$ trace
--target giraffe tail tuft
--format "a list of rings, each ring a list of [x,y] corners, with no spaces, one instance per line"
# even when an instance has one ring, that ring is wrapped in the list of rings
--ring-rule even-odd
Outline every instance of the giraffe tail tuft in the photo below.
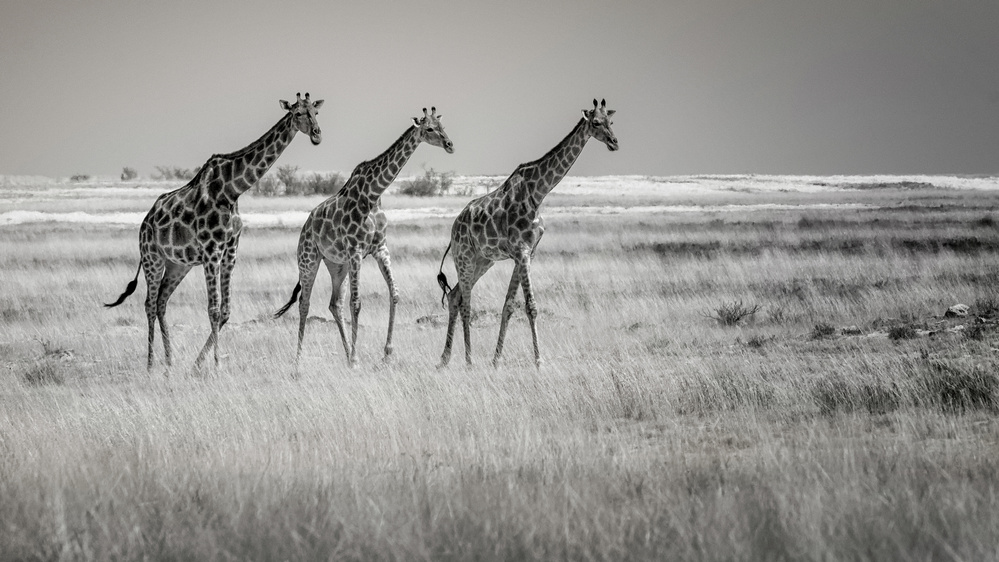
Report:
[[[448,283],[446,275],[441,271],[437,277],[437,281],[439,285],[443,292],[441,301],[442,307],[445,307],[445,300],[450,292],[452,291],[452,287]]]
[[[289,310],[292,305],[298,300],[299,295],[302,288],[301,282],[296,284],[291,297],[289,301],[281,308],[274,314],[273,318],[276,319],[280,317]]]
[[[126,289],[114,303],[105,303],[104,306],[110,308],[118,306],[128,297],[136,291],[138,275],[142,268],[141,262],[132,281],[127,284]]]
[[[437,277],[437,281],[443,293],[441,301],[442,307],[445,307],[445,300],[448,294],[452,289],[447,280],[446,276],[443,272],[443,266],[444,260],[451,247],[451,243],[450,242],[442,257],[439,273]]]

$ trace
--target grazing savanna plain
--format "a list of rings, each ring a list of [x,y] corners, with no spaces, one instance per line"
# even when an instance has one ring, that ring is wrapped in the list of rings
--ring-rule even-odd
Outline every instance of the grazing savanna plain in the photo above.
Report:
[[[680,178],[568,178],[545,201],[547,228],[532,269],[544,366],[535,370],[526,318],[521,308],[512,321],[501,365],[490,364],[512,262],[501,262],[476,285],[473,300],[474,366],[465,367],[460,337],[450,367],[437,370],[447,319],[435,278],[454,217],[470,196],[406,197],[391,191],[384,197],[396,281],[400,292],[393,356],[382,361],[389,295],[373,260],[362,265],[359,366],[349,369],[328,309],[329,276],[321,269],[299,374],[293,377],[298,309],[272,320],[297,281],[295,249],[304,214],[323,198],[244,196],[239,203],[246,221],[233,281],[232,318],[221,333],[221,364],[192,372],[193,361],[208,333],[204,277],[196,267],[172,298],[167,316],[174,345],[174,366],[166,369],[158,336],[154,369],[146,372],[145,284],[121,307],[106,309],[136,272],[138,224],[165,182],[9,182],[0,193],[0,554],[2,560],[353,560],[643,560],[997,560],[999,551],[999,178],[693,176]],[[483,193],[503,178],[456,178],[466,194]],[[967,316],[944,316],[955,303],[968,305]]]

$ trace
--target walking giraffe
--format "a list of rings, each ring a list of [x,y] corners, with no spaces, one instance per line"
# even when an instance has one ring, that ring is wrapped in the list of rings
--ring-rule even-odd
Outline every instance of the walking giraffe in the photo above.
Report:
[[[288,303],[275,313],[275,319],[284,314],[302,294],[299,303],[299,326],[296,365],[301,354],[313,285],[321,261],[325,262],[332,279],[332,295],[329,307],[337,325],[349,364],[356,362],[356,345],[360,307],[358,276],[362,258],[374,254],[389,291],[389,323],[384,353],[386,358],[391,355],[395,310],[398,298],[390,266],[390,255],[386,243],[387,218],[380,206],[380,197],[394,180],[421,142],[442,148],[449,154],[454,152],[453,145],[446,134],[434,107],[428,113],[425,107],[423,119],[413,118],[414,123],[384,152],[374,159],[357,165],[341,190],[312,210],[302,229],[297,251],[299,280]],[[342,319],[342,287],[344,279],[348,274],[350,287],[351,337],[349,346]]]
[[[145,306],[148,325],[147,370],[153,367],[155,323],[159,321],[163,341],[166,365],[171,366],[171,349],[165,314],[169,298],[188,272],[196,265],[204,265],[208,297],[208,310],[211,332],[195,363],[195,368],[200,367],[210,348],[214,348],[214,361],[218,364],[217,333],[228,321],[230,310],[230,282],[242,226],[237,203],[238,197],[253,186],[275,162],[299,131],[309,135],[313,145],[321,144],[321,132],[316,116],[324,100],[311,101],[308,92],[303,100],[299,93],[294,104],[281,100],[280,105],[287,112],[273,127],[257,140],[241,150],[228,154],[212,155],[188,184],[158,197],[141,224],[139,233],[140,263],[135,277],[116,301],[105,306],[116,307],[135,291],[139,272],[144,270],[147,287]]]
[[[531,284],[530,271],[533,254],[544,232],[544,222],[538,211],[546,195],[561,181],[580,154],[589,138],[594,136],[612,151],[618,150],[618,141],[611,129],[613,110],[607,110],[605,100],[598,105],[595,98],[593,110],[583,110],[583,117],[565,138],[541,159],[520,165],[499,188],[468,203],[453,222],[450,243],[442,258],[438,281],[448,301],[449,316],[444,350],[439,367],[446,366],[450,359],[457,316],[460,312],[463,330],[466,362],[471,365],[471,345],[470,332],[472,287],[495,262],[513,258],[515,265],[502,311],[499,333],[493,364],[497,365],[501,357],[507,325],[513,310],[514,300],[518,287],[522,287],[532,336],[536,367],[540,367],[541,361],[536,324],[537,308]],[[444,258],[451,248],[459,281],[452,290],[443,271]]]

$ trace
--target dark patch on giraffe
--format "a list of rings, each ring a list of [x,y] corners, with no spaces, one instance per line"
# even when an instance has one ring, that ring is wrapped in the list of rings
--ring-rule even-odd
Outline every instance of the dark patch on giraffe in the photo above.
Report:
[[[212,235],[214,239],[221,244],[225,242],[226,236],[224,230],[219,228],[212,231]]]
[[[209,238],[205,241],[204,248],[206,255],[211,255],[215,253],[217,249],[217,243],[210,238],[210,233],[205,232],[209,235]]]
[[[237,177],[243,175],[246,167],[246,162],[242,159],[237,159],[232,162],[232,177]]]
[[[197,232],[197,238],[200,242],[205,243],[211,239],[211,232],[200,228]]]
[[[191,209],[185,209],[181,215],[180,219],[183,223],[190,224],[195,220],[195,212]]]
[[[210,198],[217,199],[220,193],[223,186],[223,182],[219,179],[216,179],[208,183],[207,192]]]
[[[188,246],[184,251],[184,256],[188,262],[197,262],[197,249],[192,246]]]
[[[211,207],[208,201],[204,199],[200,199],[195,207],[195,211],[197,215],[203,215],[208,212]]]
[[[223,178],[231,178],[233,174],[233,164],[231,160],[225,160],[219,167],[218,174]]]
[[[388,167],[388,172],[393,176],[398,174],[400,167],[397,163],[393,162]]]
[[[350,223],[359,223],[362,219],[362,214],[358,208],[359,207],[354,207],[350,213]]]
[[[175,245],[179,246],[187,244],[190,240],[190,232],[182,223],[174,223],[172,230],[173,230],[172,237]]]
[[[205,219],[205,223],[209,229],[214,229],[218,227],[221,223],[220,216],[218,212],[213,210],[206,215]]]
[[[530,226],[531,222],[527,217],[522,216],[516,221],[515,226],[518,230],[522,232],[528,230]]]
[[[170,235],[172,231],[168,228],[157,230],[156,234],[156,238],[158,242],[161,246],[172,246]]]

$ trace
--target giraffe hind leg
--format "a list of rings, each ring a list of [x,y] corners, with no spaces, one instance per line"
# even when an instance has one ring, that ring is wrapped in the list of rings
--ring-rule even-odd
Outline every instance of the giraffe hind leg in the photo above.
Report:
[[[458,286],[454,286],[446,296],[448,300],[448,318],[445,345],[438,368],[443,368],[449,363],[452,352],[453,340],[461,297],[461,293]]]
[[[347,265],[326,260],[325,262],[332,279],[332,292],[329,305],[329,309],[333,317],[338,329],[345,355],[349,360],[351,356],[351,347],[347,339],[345,328],[343,322],[342,312],[343,296],[343,284],[347,274]]]

